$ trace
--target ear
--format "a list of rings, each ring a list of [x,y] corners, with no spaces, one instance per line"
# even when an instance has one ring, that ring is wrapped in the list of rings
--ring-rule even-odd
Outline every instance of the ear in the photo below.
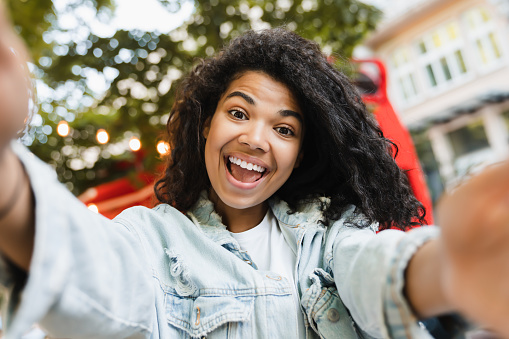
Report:
[[[205,139],[207,139],[210,131],[211,119],[213,118],[209,116],[205,121],[203,129],[202,134]]]
[[[299,154],[295,163],[294,168],[298,168],[299,167],[301,162],[303,158],[303,153],[302,149],[299,153]]]

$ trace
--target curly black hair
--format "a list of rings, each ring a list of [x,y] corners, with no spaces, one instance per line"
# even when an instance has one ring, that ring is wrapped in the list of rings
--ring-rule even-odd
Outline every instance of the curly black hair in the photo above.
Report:
[[[323,206],[325,224],[338,219],[348,204],[356,205],[370,222],[379,221],[381,229],[392,227],[405,229],[416,224],[423,224],[425,213],[423,205],[414,197],[405,175],[395,162],[395,145],[384,136],[371,113],[367,110],[355,88],[346,76],[331,65],[317,44],[283,28],[275,28],[256,32],[250,31],[233,40],[214,57],[200,61],[180,84],[167,126],[171,151],[163,177],[155,183],[155,192],[159,201],[170,204],[182,211],[188,210],[197,200],[201,191],[211,189],[204,159],[205,139],[202,134],[205,121],[213,115],[220,98],[232,81],[248,71],[259,71],[286,85],[295,96],[304,115],[306,132],[303,143],[303,158],[299,167],[294,170],[288,180],[275,194],[295,210],[299,203],[307,202],[318,197],[328,197],[330,202]]]

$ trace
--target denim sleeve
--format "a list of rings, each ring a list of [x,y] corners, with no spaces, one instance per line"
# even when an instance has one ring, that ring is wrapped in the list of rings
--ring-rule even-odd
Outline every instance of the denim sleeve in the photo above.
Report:
[[[386,230],[376,234],[370,229],[357,229],[353,227],[344,227],[337,235],[334,243],[333,254],[333,268],[336,284],[341,298],[359,327],[370,336],[378,338],[432,338],[413,312],[403,293],[404,283],[404,273],[409,261],[418,248],[427,241],[438,236],[439,228],[429,226],[415,229],[408,232],[393,230]]]
[[[0,283],[4,288],[2,314],[5,338],[18,338],[34,323],[39,323],[51,336],[79,338],[140,338],[149,337],[156,317],[153,286],[151,282],[151,270],[148,266],[138,239],[123,226],[90,211],[63,186],[57,180],[54,171],[19,144],[13,142],[11,147],[21,160],[29,177],[35,201],[35,242],[29,272],[21,285],[4,259],[0,267]]]

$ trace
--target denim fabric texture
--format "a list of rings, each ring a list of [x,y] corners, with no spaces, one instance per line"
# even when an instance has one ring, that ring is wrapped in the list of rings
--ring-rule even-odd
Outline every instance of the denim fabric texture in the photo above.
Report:
[[[4,287],[3,317],[5,338],[17,338],[35,322],[56,338],[296,338],[297,318],[292,316],[294,305],[289,281],[274,272],[258,270],[249,256],[229,233],[204,192],[197,203],[186,215],[163,203],[154,208],[136,207],[127,209],[112,221],[90,211],[59,183],[52,169],[43,163],[16,142],[11,145],[22,161],[31,180],[36,205],[36,237],[30,272],[21,291],[16,293],[15,282],[5,261],[0,266],[0,282]],[[410,258],[420,245],[439,234],[437,227],[423,227],[407,232],[388,230],[376,234],[376,224],[360,229],[349,225],[354,220],[362,220],[362,215],[355,213],[355,206],[347,206],[341,218],[327,227],[321,224],[320,201],[304,205],[291,215],[285,202],[272,197],[270,206],[286,239],[297,256],[295,271],[296,283],[306,324],[308,338],[431,338],[412,312],[403,294],[404,272]]]

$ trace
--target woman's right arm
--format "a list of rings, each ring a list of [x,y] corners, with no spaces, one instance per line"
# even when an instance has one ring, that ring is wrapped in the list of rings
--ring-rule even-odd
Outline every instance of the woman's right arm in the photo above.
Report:
[[[16,136],[17,132],[22,129],[28,114],[29,94],[31,89],[29,75],[27,67],[27,53],[23,44],[13,30],[8,19],[5,15],[2,3],[0,3],[0,251],[10,259],[13,263],[26,270],[30,262],[33,243],[33,204],[27,178],[20,162],[9,147],[10,140]]]
[[[0,283],[8,291],[3,300],[8,302],[7,312],[2,315],[6,338],[17,338],[33,324],[38,323],[51,335],[57,337],[88,338],[121,338],[132,337],[141,338],[150,337],[156,321],[155,298],[151,267],[136,232],[91,211],[68,191],[66,187],[59,183],[52,168],[41,161],[20,144],[13,142],[10,147],[15,159],[23,166],[32,198],[25,211],[31,210],[33,235],[26,235],[33,244],[29,266],[25,274],[14,265],[14,258],[3,252],[7,260],[0,267]],[[20,273],[25,276],[20,280]]]
[[[31,190],[28,178],[22,165],[15,154],[14,154],[10,148],[4,150],[2,158],[0,158],[0,177],[5,179],[0,181],[0,216],[0,252],[6,256],[10,261],[18,266],[23,270],[28,271],[33,250],[34,228],[34,207]]]
[[[27,117],[30,86],[26,64],[25,49],[4,15],[2,5],[0,1],[0,283],[3,307],[2,322],[5,338],[19,338],[33,323],[38,323],[51,335],[57,337],[88,338],[141,338],[150,337],[156,321],[156,310],[151,268],[137,236],[125,227],[90,211],[63,186],[58,181],[52,168],[38,159],[25,148],[12,140],[23,127]]]

